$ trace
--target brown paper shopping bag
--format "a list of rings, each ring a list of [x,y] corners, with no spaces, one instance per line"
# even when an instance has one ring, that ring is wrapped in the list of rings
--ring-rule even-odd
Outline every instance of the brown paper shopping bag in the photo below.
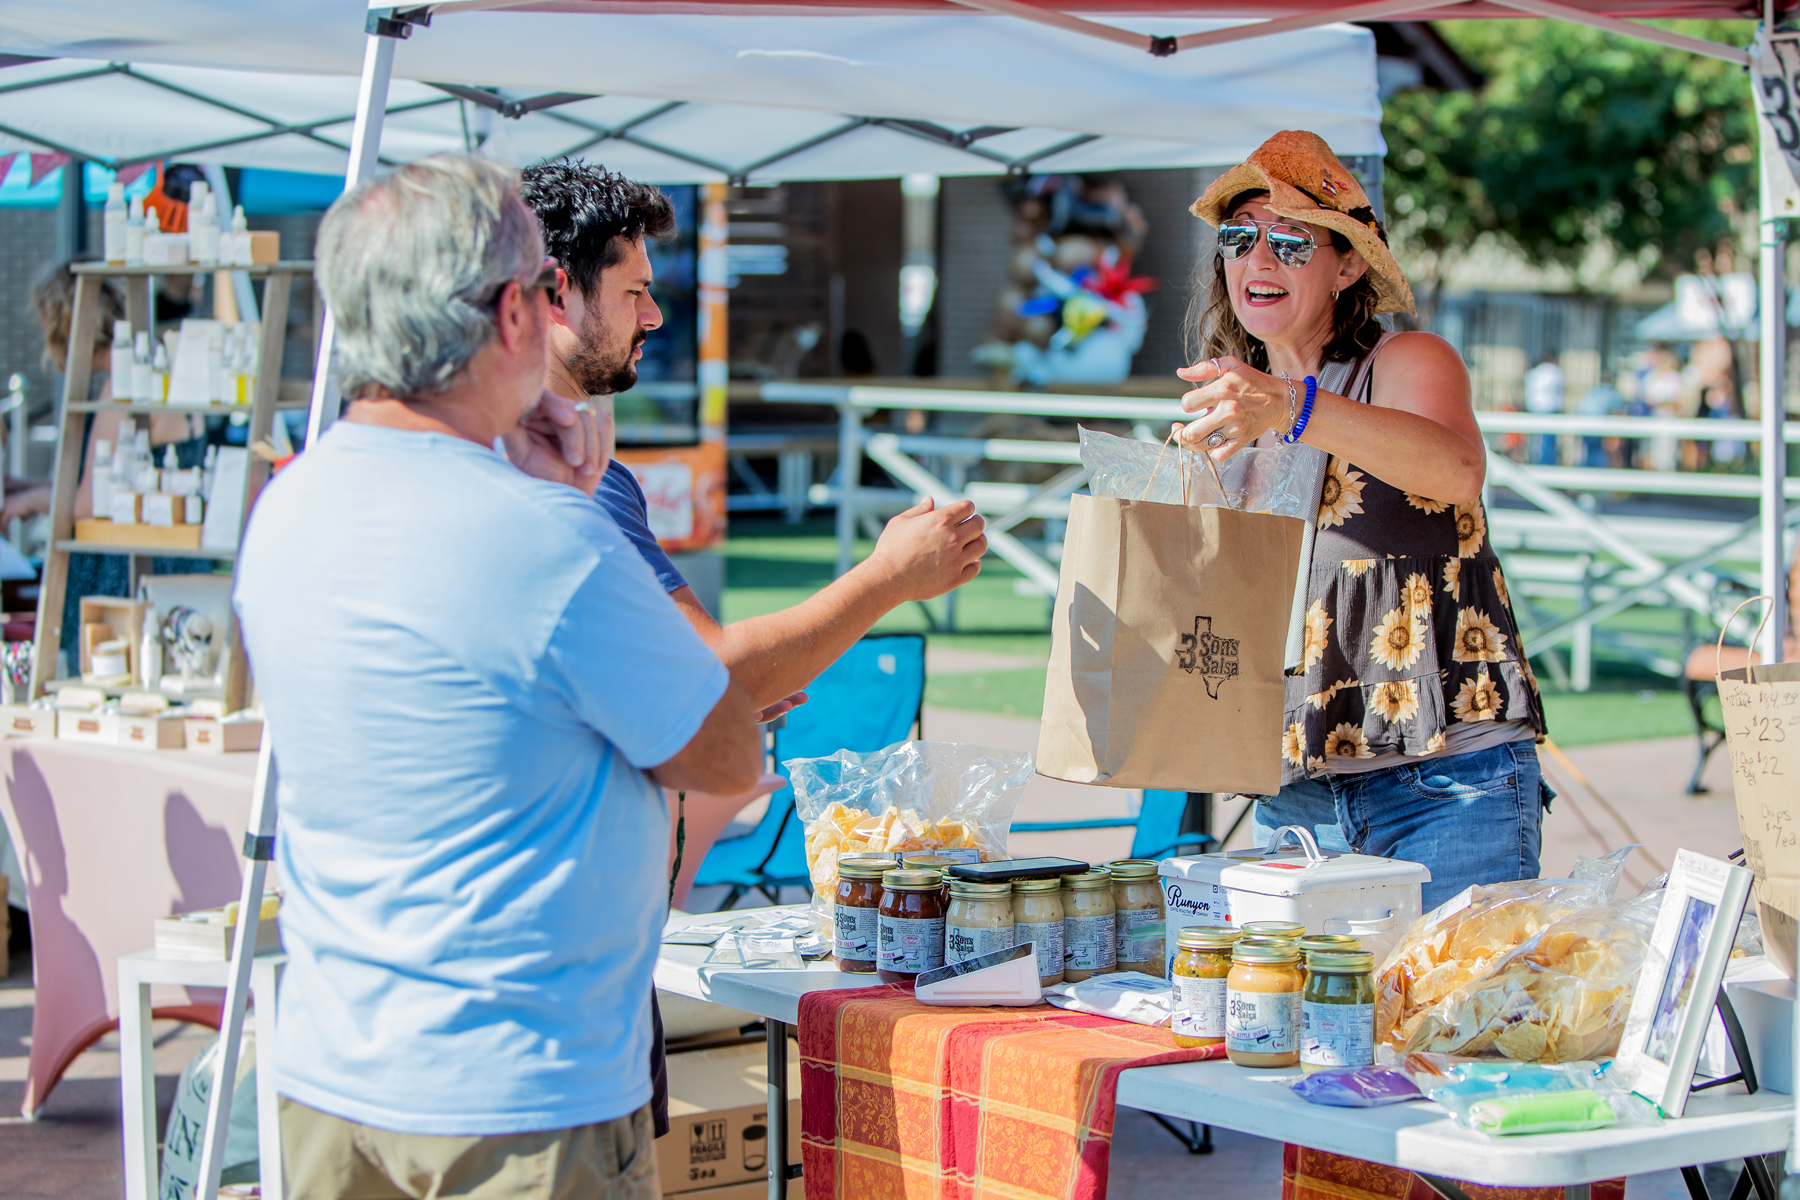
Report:
[[[1746,866],[1755,873],[1754,896],[1759,903],[1765,946],[1771,960],[1791,978],[1796,974],[1795,953],[1797,919],[1800,915],[1800,661],[1750,666],[1718,673],[1718,685]],[[1761,625],[1750,644],[1760,641]]]
[[[1279,789],[1285,638],[1305,525],[1300,519],[1225,509],[1077,495],[1072,497],[1053,619],[1053,636],[1038,755],[1039,773],[1061,779],[1116,787],[1271,794]]]

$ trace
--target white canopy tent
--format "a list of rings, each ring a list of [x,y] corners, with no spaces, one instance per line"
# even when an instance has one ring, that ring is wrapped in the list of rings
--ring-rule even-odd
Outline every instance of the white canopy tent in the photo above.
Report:
[[[1346,156],[1382,155],[1373,37],[1365,30],[1342,24],[1246,42],[1223,54],[1171,59],[1146,72],[1142,55],[1075,35],[990,16],[733,17],[544,13],[471,13],[400,44],[386,96],[380,161],[399,162],[501,135],[520,162],[585,152],[632,176],[668,183],[889,177],[914,172],[951,175],[1216,165],[1237,161],[1279,128],[1312,128]],[[346,172],[357,92],[355,39],[341,36],[361,11],[330,0],[252,6],[264,39],[243,40],[241,24],[190,20],[202,0],[177,0],[171,22],[146,21],[135,7],[79,2],[42,13],[0,15],[0,50],[47,58],[0,69],[0,150],[60,151],[116,167],[155,157],[331,173]],[[97,42],[90,30],[119,28],[116,20],[158,28]]]

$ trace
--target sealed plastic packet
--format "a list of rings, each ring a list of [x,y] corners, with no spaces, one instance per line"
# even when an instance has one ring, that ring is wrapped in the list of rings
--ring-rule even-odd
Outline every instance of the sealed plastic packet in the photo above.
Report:
[[[1077,982],[1056,984],[1043,989],[1044,999],[1053,1006],[1150,1026],[1168,1027],[1173,1014],[1176,998],[1174,987],[1168,980],[1138,972],[1117,972],[1097,976]]]
[[[1653,1107],[1612,1082],[1605,1068],[1589,1061],[1558,1064],[1512,1065],[1477,1063],[1454,1066],[1443,1083],[1428,1089],[1429,1098],[1449,1112],[1463,1126],[1494,1136],[1590,1130],[1619,1124],[1649,1126],[1659,1123]]]
[[[1327,1068],[1305,1076],[1291,1085],[1291,1090],[1311,1103],[1337,1107],[1377,1107],[1423,1099],[1424,1093],[1411,1077],[1403,1071],[1384,1066]]]
[[[867,754],[843,750],[829,757],[785,761],[802,825],[815,913],[821,930],[832,930],[832,906],[839,858],[928,852],[966,858],[969,863],[1007,858],[1007,834],[1024,787],[1035,772],[1031,754],[956,743],[906,741]]]

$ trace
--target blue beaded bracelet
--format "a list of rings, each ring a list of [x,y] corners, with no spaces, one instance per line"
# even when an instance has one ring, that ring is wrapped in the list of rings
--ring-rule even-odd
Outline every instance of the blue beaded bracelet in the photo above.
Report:
[[[1312,412],[1317,394],[1318,386],[1316,376],[1305,376],[1306,395],[1298,419],[1290,432],[1280,436],[1280,441],[1285,444],[1293,444],[1300,440]]]

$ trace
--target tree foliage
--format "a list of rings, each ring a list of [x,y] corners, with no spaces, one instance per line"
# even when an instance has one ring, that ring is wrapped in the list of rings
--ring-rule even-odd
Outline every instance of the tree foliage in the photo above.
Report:
[[[1384,110],[1386,204],[1400,245],[1446,259],[1489,233],[1535,261],[1577,266],[1598,244],[1660,276],[1692,269],[1697,255],[1730,240],[1756,196],[1755,119],[1745,71],[1728,63],[1558,21],[1442,21],[1436,28],[1488,81],[1479,92],[1406,91],[1389,98]],[[1660,23],[1681,33],[1738,46],[1748,44],[1755,30],[1751,22],[1691,21]]]

